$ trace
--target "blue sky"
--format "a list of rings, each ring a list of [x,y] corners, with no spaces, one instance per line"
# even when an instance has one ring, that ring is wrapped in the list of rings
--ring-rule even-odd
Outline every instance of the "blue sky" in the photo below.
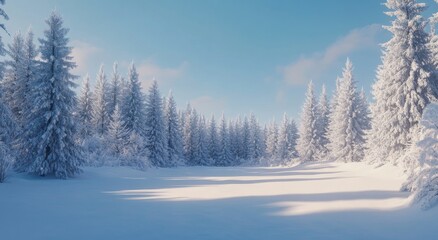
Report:
[[[62,14],[66,27],[70,28],[69,36],[74,47],[73,54],[79,66],[75,73],[82,76],[87,72],[94,78],[102,62],[109,75],[114,61],[120,62],[120,72],[125,73],[128,65],[132,60],[136,63],[144,88],[148,87],[152,78],[156,78],[164,95],[171,89],[181,109],[189,102],[205,115],[225,113],[229,118],[254,112],[263,123],[273,118],[279,119],[284,112],[295,118],[299,117],[307,83],[312,78],[319,92],[320,84],[326,84],[330,94],[333,90],[336,77],[341,74],[343,65],[347,57],[351,58],[355,67],[355,74],[358,85],[368,91],[374,79],[376,68],[380,61],[380,44],[390,37],[380,26],[390,24],[390,18],[382,13],[386,10],[381,0],[356,1],[346,0],[329,1],[323,0],[300,1],[296,0],[238,0],[189,0],[185,1],[173,0],[142,1],[84,0],[67,1],[55,0],[9,0],[4,7],[11,19],[6,24],[9,32],[26,31],[30,25],[39,38],[46,27],[44,21],[54,9]],[[426,15],[438,10],[436,4],[428,0],[430,7]]]

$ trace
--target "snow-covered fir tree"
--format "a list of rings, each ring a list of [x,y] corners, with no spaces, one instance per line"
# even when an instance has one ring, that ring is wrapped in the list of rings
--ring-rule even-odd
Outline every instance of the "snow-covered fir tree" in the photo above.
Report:
[[[168,161],[170,166],[179,166],[184,164],[182,129],[180,125],[179,118],[176,107],[176,103],[171,92],[170,92],[166,102],[165,113],[165,124],[167,140],[167,150],[169,159]]]
[[[268,130],[266,138],[266,151],[267,157],[271,159],[272,160],[276,159],[278,150],[277,146],[278,144],[278,126],[275,120],[273,120],[268,126]]]
[[[82,88],[81,91],[77,106],[77,116],[79,123],[79,129],[80,137],[82,140],[91,135],[93,131],[93,99],[92,94],[90,89],[89,78],[88,73],[83,80]]]
[[[350,60],[347,59],[342,78],[337,95],[337,106],[333,113],[333,139],[330,139],[330,148],[331,156],[336,160],[345,162],[362,161],[364,156],[365,132],[364,111],[360,95],[355,86],[355,81],[353,75],[353,66]]]
[[[250,126],[248,117],[245,116],[243,121],[243,125],[241,125],[241,128],[239,132],[240,138],[241,139],[240,148],[241,148],[240,153],[241,153],[240,158],[246,161],[249,160],[250,156],[250,147],[254,147],[250,144]]]
[[[291,123],[286,113],[284,113],[283,119],[281,125],[279,129],[278,138],[276,157],[277,158],[279,162],[276,163],[280,164],[284,164],[288,163],[291,159],[293,154],[294,153],[290,152],[294,145],[293,141],[297,139],[293,139],[291,127]]]
[[[219,143],[218,132],[216,123],[214,115],[212,115],[210,121],[209,120],[208,135],[208,149],[210,161],[214,165],[217,161],[218,163],[219,155]]]
[[[8,169],[13,162],[12,143],[15,142],[15,139],[17,131],[17,127],[16,122],[8,106],[4,100],[3,94],[5,90],[3,85],[3,81],[1,81],[2,85],[0,85],[0,183],[5,181]],[[0,37],[0,56],[5,56],[6,52],[4,48],[1,36]],[[3,79],[4,73],[4,65],[3,61],[0,61],[0,79]],[[8,17],[5,11],[0,6],[0,15],[3,19],[8,20]],[[7,33],[4,23],[0,23],[0,27]],[[5,0],[0,0],[0,4],[4,6]]]
[[[230,151],[231,157],[233,164],[235,159],[239,159],[240,152],[240,149],[242,149],[239,137],[239,132],[238,134],[239,128],[239,124],[240,120],[238,118],[236,122],[229,120],[227,124],[228,128],[229,149]]]
[[[20,169],[43,176],[52,174],[59,178],[64,178],[71,177],[81,172],[79,167],[83,161],[80,150],[74,140],[76,130],[72,114],[76,101],[75,92],[71,89],[76,85],[73,81],[76,77],[69,72],[77,65],[72,61],[71,52],[72,48],[68,46],[69,39],[66,36],[69,30],[63,27],[63,21],[59,13],[53,12],[46,22],[49,28],[44,33],[44,38],[39,40],[41,44],[40,48],[41,56],[40,72],[41,76],[36,80],[32,86],[33,90],[32,95],[34,102],[30,117],[31,121],[26,126],[25,133],[28,141],[26,146],[22,150],[25,156],[24,166]]]
[[[298,129],[296,124],[294,120],[292,118],[289,123],[289,135],[288,137],[289,141],[288,148],[289,158],[293,159],[298,157],[297,146],[297,142],[299,138]]]
[[[330,108],[328,99],[326,91],[325,85],[322,86],[322,91],[319,100],[318,105],[317,126],[317,130],[318,142],[317,144],[319,149],[318,150],[319,158],[322,159],[326,157],[328,153],[328,142],[329,144],[328,136],[329,120],[330,112]]]
[[[163,102],[161,96],[159,92],[158,85],[157,81],[153,81],[152,85],[149,89],[146,102],[145,115],[145,135],[146,147],[148,150],[148,158],[154,166],[161,167],[168,167],[172,165],[169,163],[168,158],[166,135],[164,121],[163,106]]]
[[[121,109],[123,122],[126,124],[126,128],[131,132],[138,136],[143,137],[144,135],[145,123],[145,106],[144,97],[141,89],[141,85],[139,80],[137,71],[133,62],[130,66],[128,74],[128,78],[126,83],[126,87],[123,88],[123,95]]]
[[[208,141],[207,124],[204,116],[202,114],[200,118],[199,117],[198,130],[199,134],[198,139],[199,143],[198,144],[198,149],[197,156],[199,160],[199,165],[204,166],[208,166],[212,165],[212,162],[210,161],[208,149]]]
[[[329,154],[330,154],[331,143],[337,136],[337,123],[334,119],[334,111],[335,113],[338,106],[338,101],[337,101],[340,90],[341,80],[343,80],[339,77],[337,77],[336,80],[336,87],[333,93],[330,104],[330,112],[329,117],[328,128],[327,133]]]
[[[436,33],[436,25],[438,22],[438,12],[437,12],[432,15],[429,20],[430,26],[430,34],[428,46],[430,51],[431,56],[431,60],[434,69],[438,69],[438,36]],[[434,1],[438,3],[438,0],[436,0]]]
[[[384,26],[392,35],[391,39],[383,45],[382,63],[378,68],[377,79],[373,87],[374,104],[372,106],[372,128],[368,137],[368,161],[376,163],[385,163],[389,162],[398,165],[398,161],[412,141],[413,137],[418,131],[417,126],[426,105],[437,96],[438,83],[435,78],[434,70],[427,45],[428,41],[428,35],[424,30],[426,22],[421,15],[426,6],[422,3],[418,3],[414,0],[388,0],[384,5],[390,10],[385,14],[395,18],[390,26]]]
[[[12,150],[13,144],[12,144],[15,140],[16,135],[18,127],[17,128],[16,122],[11,112],[6,104],[4,104],[1,97],[2,91],[0,91],[0,183],[4,181],[6,177],[7,170],[12,164],[14,159]],[[24,162],[19,158],[18,159],[20,163]]]
[[[198,115],[196,110],[191,108],[190,104],[188,104],[185,113],[185,121],[184,119],[185,124],[183,132],[184,140],[184,151],[185,157],[187,164],[193,166],[199,163],[198,155],[199,135],[198,126],[199,122]]]
[[[262,158],[265,154],[265,146],[263,132],[254,114],[250,114],[250,133],[249,154],[249,158],[250,160],[254,160]]]
[[[17,121],[21,123],[23,122],[22,106],[24,102],[26,91],[25,87],[26,85],[25,81],[24,54],[24,39],[21,33],[19,32],[14,35],[11,45],[10,43],[8,46],[8,54],[9,58],[6,62],[6,69],[5,76],[2,82],[3,94],[3,99],[8,106]]]
[[[22,124],[26,124],[29,120],[28,118],[30,114],[30,110],[33,105],[33,100],[31,97],[32,87],[34,82],[39,76],[38,61],[36,60],[38,52],[34,43],[34,36],[33,31],[29,28],[24,41],[24,54],[23,59],[24,75],[24,79],[23,84],[25,85],[21,87],[24,94],[21,96],[23,97],[21,105],[21,113],[23,117],[22,120]]]
[[[5,56],[6,52],[5,48],[4,50],[4,45],[0,34],[0,56]],[[8,16],[2,7],[0,7],[0,17],[5,20],[9,20],[9,18]],[[3,79],[4,69],[4,62],[0,61],[0,79]],[[6,29],[6,27],[4,23],[0,23],[0,29],[1,27],[4,31],[4,32],[8,33]],[[0,0],[0,5],[4,5],[5,4],[5,0]]]
[[[310,82],[307,90],[306,97],[301,116],[301,124],[299,130],[299,136],[297,148],[301,161],[307,162],[308,161],[314,161],[318,160],[318,156],[317,156],[319,148],[318,147],[317,122],[317,118],[318,112],[317,107],[317,103],[316,99],[314,95],[314,89],[313,84],[314,83]]]
[[[120,75],[118,71],[118,64],[114,62],[113,67],[113,71],[111,76],[111,80],[108,89],[108,101],[107,105],[108,111],[108,115],[111,117],[115,109],[116,105],[120,105],[121,103],[121,90]]]
[[[360,92],[357,101],[358,99],[357,105],[358,113],[357,111],[358,116],[358,120],[359,124],[365,132],[369,131],[371,128],[371,115],[368,100],[365,92],[363,88],[362,88]]]
[[[420,125],[420,130],[415,140],[415,144],[412,145],[405,156],[405,160],[409,161],[410,167],[410,175],[406,182],[402,186],[402,191],[409,191],[413,192],[413,201],[419,203],[424,210],[434,206],[438,203],[438,127],[437,123],[438,117],[438,103],[431,103],[425,108]]]
[[[116,157],[120,157],[124,153],[125,149],[125,145],[128,141],[129,133],[130,132],[126,129],[125,124],[121,118],[121,112],[119,108],[119,105],[116,105],[116,106],[110,120],[108,130],[108,141],[109,149]]]
[[[218,161],[215,165],[222,166],[227,166],[231,165],[232,161],[232,157],[230,149],[230,144],[229,133],[227,123],[224,115],[223,113],[220,121],[219,132],[219,156]]]
[[[109,116],[108,105],[107,98],[108,100],[108,88],[107,84],[106,75],[102,64],[96,78],[96,83],[95,90],[93,96],[94,96],[93,113],[93,123],[96,131],[101,137],[105,134],[107,130],[110,118]]]

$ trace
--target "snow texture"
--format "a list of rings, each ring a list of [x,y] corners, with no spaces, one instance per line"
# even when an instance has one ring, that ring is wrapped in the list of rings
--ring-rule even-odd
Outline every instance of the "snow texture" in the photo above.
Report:
[[[195,167],[160,169],[151,169],[145,172],[126,168],[85,168],[84,173],[68,181],[42,178],[21,174],[11,174],[6,183],[0,185],[0,227],[3,239],[23,240],[28,239],[42,240],[55,239],[73,240],[82,239],[190,239],[194,240],[217,239],[231,240],[251,239],[255,240],[278,239],[365,239],[435,239],[438,209],[423,211],[409,206],[408,193],[399,192],[398,187],[406,179],[399,169],[387,166],[376,169],[363,163],[323,163],[306,164],[288,168],[240,167],[224,168]]]

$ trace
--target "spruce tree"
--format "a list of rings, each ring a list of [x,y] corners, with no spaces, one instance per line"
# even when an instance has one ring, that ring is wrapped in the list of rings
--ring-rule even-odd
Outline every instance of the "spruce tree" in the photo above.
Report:
[[[289,152],[289,145],[291,144],[290,133],[290,122],[286,113],[284,113],[283,118],[281,125],[279,129],[278,138],[276,158],[279,160],[278,164],[282,164],[286,163],[289,159],[291,155]]]
[[[140,137],[144,137],[145,125],[145,106],[144,97],[142,93],[141,86],[140,82],[138,78],[138,74],[136,69],[134,63],[132,63],[129,68],[128,77],[126,84],[123,91],[123,96],[121,109],[122,117],[123,122],[126,124],[126,128],[131,132]]]
[[[226,120],[224,114],[222,114],[219,130],[219,158],[217,164],[219,166],[230,166],[232,162],[232,158],[230,148],[230,144],[229,133]]]
[[[44,38],[39,40],[41,44],[40,48],[41,58],[40,70],[41,76],[36,80],[32,86],[32,98],[35,102],[31,111],[30,121],[26,127],[25,132],[28,142],[27,147],[21,150],[26,153],[25,160],[25,170],[42,176],[49,175],[54,175],[59,178],[64,178],[71,177],[81,172],[79,167],[83,162],[79,148],[74,140],[74,135],[76,130],[72,114],[76,101],[75,92],[71,89],[76,85],[73,81],[76,77],[69,72],[77,65],[72,60],[71,49],[68,45],[69,40],[66,36],[69,30],[63,27],[63,21],[60,15],[54,11],[46,22],[49,28],[44,33]]]
[[[9,60],[6,61],[6,71],[4,79],[2,84],[4,93],[3,94],[3,99],[13,114],[14,117],[18,122],[23,123],[22,105],[24,102],[26,89],[24,87],[26,86],[25,79],[24,56],[24,39],[21,33],[19,32],[14,35],[11,45],[10,43],[8,46],[8,50]]]
[[[360,161],[364,158],[365,131],[366,127],[363,116],[362,100],[355,86],[355,82],[352,71],[353,71],[353,66],[350,60],[347,59],[342,78],[337,95],[337,107],[333,113],[333,139],[331,139],[330,149],[332,157],[336,160],[345,162]]]
[[[199,139],[198,147],[198,151],[197,155],[199,160],[199,165],[203,166],[207,166],[211,165],[211,163],[209,159],[208,146],[208,140],[207,142],[208,137],[207,130],[207,126],[205,118],[203,115],[200,116],[198,125],[199,131],[198,129],[199,134],[198,141]]]
[[[243,124],[239,133],[241,136],[241,158],[246,161],[248,161],[250,157],[250,147],[252,147],[250,143],[250,126],[248,118],[245,115],[243,122]]]
[[[209,123],[208,134],[208,148],[209,156],[211,164],[216,164],[214,163],[218,162],[219,156],[219,143],[217,127],[214,115],[212,115],[212,116]]]
[[[108,100],[108,89],[106,77],[103,65],[101,65],[100,69],[97,75],[94,95],[93,116],[93,123],[95,127],[96,132],[102,137],[107,131],[108,126],[109,122],[109,112],[107,98]]]
[[[162,99],[160,95],[158,87],[158,84],[155,80],[152,85],[149,89],[146,102],[145,115],[145,135],[146,147],[148,150],[148,158],[154,166],[161,167],[167,167],[171,166],[168,160],[167,146],[163,112],[163,104]]]
[[[421,15],[427,5],[418,3],[414,0],[389,0],[384,4],[390,11],[385,14],[395,18],[390,26],[384,26],[392,35],[391,39],[383,45],[382,63],[378,68],[377,79],[373,87],[374,104],[372,106],[372,127],[369,137],[369,151],[367,155],[370,162],[399,164],[400,157],[411,143],[414,136],[418,131],[417,127],[425,107],[431,100],[437,98],[437,83],[433,66],[427,45],[428,41],[428,35],[424,30],[426,22]]]
[[[165,109],[165,124],[167,139],[167,148],[169,160],[168,161],[171,166],[176,166],[183,165],[184,161],[183,150],[183,145],[182,132],[176,107],[176,103],[171,92],[170,91],[167,101]]]
[[[198,126],[199,122],[198,117],[196,110],[191,108],[190,104],[188,104],[184,116],[185,116],[183,133],[184,137],[184,151],[185,157],[187,164],[192,166],[196,165],[199,161],[197,153],[198,153],[199,137]]]
[[[24,57],[23,61],[24,71],[24,85],[22,88],[24,92],[21,107],[22,116],[23,116],[22,120],[22,124],[26,124],[29,120],[28,118],[30,115],[30,110],[33,105],[33,100],[30,93],[32,90],[31,86],[32,86],[34,81],[39,77],[38,66],[39,63],[36,59],[38,52],[34,43],[34,35],[30,27],[24,40]]]
[[[83,80],[82,88],[78,102],[77,113],[77,117],[80,124],[79,129],[80,137],[83,141],[87,137],[92,135],[93,129],[93,99],[89,83],[89,78],[88,73]]]
[[[268,127],[268,129],[266,141],[267,149],[266,147],[266,152],[271,161],[273,161],[276,159],[278,150],[277,144],[278,146],[278,126],[274,119]]]
[[[319,99],[318,106],[317,124],[318,148],[319,159],[323,159],[327,157],[328,151],[328,146],[329,142],[328,138],[329,118],[330,115],[329,102],[327,97],[325,85],[322,86],[322,91]]]
[[[121,90],[120,75],[118,71],[118,64],[114,62],[113,67],[113,71],[111,76],[111,80],[109,85],[108,96],[108,116],[112,116],[116,106],[121,104]]]
[[[124,153],[125,149],[125,146],[128,140],[129,135],[129,131],[126,129],[125,124],[121,118],[121,113],[119,108],[117,104],[116,106],[110,120],[108,130],[108,135],[110,151],[117,157],[121,157]]]
[[[254,160],[256,160],[262,158],[265,154],[265,148],[263,132],[254,114],[250,114],[250,134],[249,155],[249,159]]]
[[[299,138],[297,148],[301,161],[307,162],[308,161],[314,161],[318,160],[318,155],[317,157],[318,149],[317,121],[317,103],[314,94],[313,84],[314,83],[310,82],[307,90],[306,97],[301,116],[301,125],[299,131]]]
[[[2,94],[4,92],[3,88],[3,84],[0,89],[0,183],[6,179],[6,174],[8,169],[10,165],[13,160],[11,156],[11,144],[15,136],[16,128],[16,123],[9,108],[5,103]],[[2,40],[0,35],[0,56],[4,56],[6,51],[5,51]],[[4,68],[4,64],[0,60],[0,79],[3,79]],[[0,16],[7,20],[8,20],[8,16],[2,8],[0,8]],[[4,24],[1,22],[0,27],[7,32]],[[5,2],[5,0],[0,0],[0,4],[3,5]]]
[[[298,157],[297,146],[297,142],[299,138],[298,131],[295,121],[292,118],[289,123],[289,129],[288,136],[289,134],[288,140],[289,138],[288,148],[289,158],[291,159],[296,158]]]

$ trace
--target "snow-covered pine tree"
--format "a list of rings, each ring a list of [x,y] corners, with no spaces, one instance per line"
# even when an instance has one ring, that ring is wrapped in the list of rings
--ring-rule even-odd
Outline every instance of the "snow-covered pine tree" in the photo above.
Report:
[[[219,156],[218,161],[216,165],[221,166],[230,166],[232,162],[232,157],[230,149],[230,144],[229,133],[226,120],[224,114],[222,114],[219,130]]]
[[[331,143],[336,137],[337,132],[336,131],[336,124],[337,124],[334,120],[334,111],[335,113],[338,105],[337,97],[339,93],[340,89],[341,79],[340,77],[337,77],[336,82],[336,87],[333,93],[330,105],[330,110],[328,128],[327,134],[328,142],[328,148],[329,152],[331,148]]]
[[[184,144],[184,153],[187,164],[193,166],[199,163],[198,155],[199,139],[199,126],[198,128],[199,121],[199,117],[195,109],[191,108],[190,104],[187,104],[186,110],[184,113],[184,126],[183,130]]]
[[[125,147],[129,137],[129,131],[126,129],[125,124],[121,118],[121,113],[119,107],[119,105],[116,105],[113,113],[110,120],[108,130],[108,140],[110,151],[115,157],[119,158],[123,155],[125,151]]]
[[[25,149],[21,149],[26,153],[25,168],[28,172],[37,174],[43,176],[52,174],[59,178],[64,178],[71,177],[81,172],[79,167],[83,162],[79,146],[75,143],[74,138],[76,130],[72,114],[76,101],[75,92],[71,89],[76,85],[73,81],[76,77],[69,72],[77,65],[72,61],[71,52],[72,48],[68,46],[68,39],[66,36],[69,30],[63,27],[63,21],[59,13],[53,12],[46,22],[49,28],[44,33],[45,38],[39,39],[40,43],[41,61],[40,67],[41,75],[32,86],[32,98],[34,102],[30,118],[28,118],[33,120],[26,126],[25,133],[28,140],[28,144]]]
[[[239,150],[241,149],[239,135],[238,130],[239,132],[239,124],[240,120],[239,119],[235,122],[229,120],[227,126],[228,124],[228,130],[229,148],[231,156],[231,160],[230,164],[234,164],[235,162],[239,160],[239,156],[240,154]]]
[[[433,65],[434,69],[438,69],[438,36],[436,33],[436,25],[438,22],[438,12],[437,12],[432,15],[429,20],[430,26],[430,36],[428,46],[430,50],[431,57],[431,61]],[[434,1],[438,3],[438,0],[436,0]]]
[[[371,119],[369,105],[364,89],[362,88],[359,94],[358,99],[357,107],[358,111],[358,121],[360,125],[365,132],[369,131],[371,128]]]
[[[78,102],[77,109],[77,116],[79,123],[79,128],[80,138],[83,140],[89,136],[91,136],[93,131],[93,99],[92,94],[90,89],[89,78],[88,73],[83,80],[82,88]]]
[[[283,118],[281,125],[279,129],[277,146],[276,157],[279,160],[278,164],[282,164],[287,163],[290,159],[291,153],[289,153],[289,147],[291,139],[289,139],[290,137],[290,122],[288,117],[286,113],[284,113]]]
[[[202,114],[199,120],[198,126],[199,132],[199,136],[198,138],[199,142],[198,147],[198,151],[197,155],[199,160],[199,165],[204,166],[209,166],[212,164],[209,159],[208,146],[208,141],[207,126],[205,118]]]
[[[109,85],[108,94],[108,115],[111,117],[115,109],[116,105],[120,105],[121,103],[121,90],[120,75],[118,71],[118,65],[116,61],[113,65],[113,71],[111,77],[111,81]]]
[[[24,41],[24,57],[23,61],[24,73],[24,87],[22,87],[24,92],[23,97],[24,97],[21,105],[21,110],[23,118],[22,121],[25,125],[29,121],[28,117],[30,116],[30,110],[33,105],[33,100],[30,93],[32,90],[31,86],[32,86],[34,81],[39,77],[38,66],[38,62],[36,59],[38,52],[34,43],[34,36],[33,31],[29,28]]]
[[[21,125],[23,122],[22,105],[26,102],[24,101],[27,88],[25,90],[26,83],[24,63],[24,39],[21,33],[19,32],[14,35],[14,36],[11,44],[8,45],[8,49],[7,51],[9,58],[6,62],[6,70],[4,79],[2,84],[4,93],[3,94],[3,98],[4,102],[8,105],[14,117]]]
[[[0,56],[5,56],[6,52],[4,48],[4,44],[3,44],[1,36],[0,37]],[[9,18],[4,9],[0,7],[0,17],[4,19],[5,20],[9,20]],[[0,62],[0,79],[3,79],[4,75],[4,64],[1,60]],[[7,33],[6,27],[4,23],[0,23],[0,28],[1,28]],[[5,4],[5,0],[0,0],[0,5],[4,5]]]
[[[297,142],[299,137],[298,132],[297,126],[294,120],[292,118],[289,123],[289,134],[288,153],[290,154],[289,157],[291,159],[296,158],[298,157],[297,146]]]
[[[166,133],[164,124],[163,109],[163,104],[161,96],[159,92],[158,85],[157,81],[154,80],[153,83],[149,89],[146,102],[145,115],[145,135],[146,147],[148,150],[148,158],[154,166],[161,167],[168,167],[172,165],[168,160]]]
[[[250,135],[249,158],[252,160],[256,160],[262,158],[265,154],[265,148],[263,132],[254,114],[250,114]]]
[[[248,161],[250,157],[249,156],[250,147],[252,147],[250,143],[250,127],[249,120],[247,116],[245,116],[243,122],[243,124],[239,133],[241,135],[240,140],[241,138],[241,159],[245,161]]]
[[[165,124],[167,139],[167,148],[169,160],[168,161],[170,166],[180,166],[184,164],[183,145],[182,132],[176,107],[176,103],[171,92],[170,91],[167,100],[165,110]]]
[[[256,125],[258,125],[257,122],[257,121],[253,113],[250,113],[249,120],[248,119],[249,131],[248,141],[247,152],[248,150],[247,162],[249,162],[251,163],[255,158],[256,143],[255,138],[255,133],[254,135]],[[254,120],[254,124],[253,122]]]
[[[17,130],[17,126],[12,114],[8,107],[3,102],[1,96],[2,91],[0,91],[0,183],[5,180],[7,171],[9,167],[13,162],[13,156],[12,146],[16,136]],[[19,163],[23,163],[18,157]]]
[[[334,122],[333,129],[334,137],[331,141],[330,146],[332,157],[336,160],[346,162],[362,161],[364,156],[365,132],[365,128],[366,128],[362,111],[364,111],[362,107],[362,100],[355,86],[355,81],[353,75],[353,66],[350,60],[347,59],[339,89],[337,97],[337,105],[338,105],[333,113],[333,117],[332,121]]]
[[[278,149],[277,144],[278,146],[278,126],[275,120],[275,119],[269,124],[268,129],[268,134],[266,140],[266,147],[267,145],[266,152],[269,159],[272,163],[275,159],[276,160]]]
[[[372,106],[372,128],[369,135],[368,147],[369,151],[367,157],[370,162],[382,164],[389,162],[398,166],[400,157],[411,143],[414,136],[418,131],[417,126],[426,105],[437,96],[438,85],[427,45],[428,41],[428,35],[424,30],[426,22],[421,15],[426,7],[424,3],[418,3],[414,0],[389,0],[384,4],[390,11],[385,14],[395,18],[390,26],[384,26],[393,35],[391,39],[383,45],[382,64],[378,67],[377,78],[372,91],[375,100]]]
[[[209,120],[208,137],[208,148],[209,156],[211,164],[215,165],[218,161],[219,157],[219,143],[217,127],[214,115],[212,115],[210,121]]]
[[[128,74],[128,80],[127,78],[126,86],[123,91],[123,96],[121,109],[122,117],[123,122],[126,124],[126,128],[131,132],[138,136],[142,137],[144,136],[145,120],[145,115],[144,111],[145,107],[144,97],[142,93],[141,86],[136,69],[134,63],[131,63]]]
[[[93,96],[94,96],[93,115],[93,123],[97,134],[103,136],[107,131],[108,126],[110,118],[109,116],[108,105],[107,98],[108,100],[108,88],[107,84],[106,75],[104,71],[104,67],[102,64],[96,78],[96,83],[95,90]]]
[[[410,160],[410,175],[406,182],[402,186],[402,191],[409,191],[413,192],[413,201],[420,204],[423,209],[427,209],[434,206],[438,203],[438,127],[437,123],[438,117],[438,103],[430,103],[424,110],[422,118],[420,122],[420,130],[416,140],[415,144],[410,147],[409,150],[405,156],[406,160]]]
[[[319,99],[318,106],[317,124],[318,148],[318,158],[321,159],[327,158],[328,152],[328,143],[329,145],[328,135],[329,119],[330,113],[329,102],[327,96],[325,85],[322,86],[322,91]]]
[[[299,131],[299,136],[297,148],[301,161],[307,162],[308,161],[314,161],[318,160],[318,155],[317,157],[318,149],[317,122],[317,102],[314,95],[313,83],[310,82],[307,90],[306,97],[301,116],[301,123]]]
[[[0,183],[4,181],[6,177],[7,170],[9,167],[12,160],[10,157],[10,152],[11,146],[5,142],[9,143],[13,142],[12,141],[11,137],[15,135],[15,121],[12,116],[12,114],[6,104],[4,103],[2,95],[3,89],[3,85],[0,89]],[[3,43],[0,36],[0,56],[5,56],[5,50],[3,46]],[[0,79],[3,79],[4,67],[3,62],[0,62]],[[0,16],[7,20],[8,20],[8,16],[2,8],[0,8]],[[6,31],[5,25],[1,22],[0,27]],[[3,5],[5,2],[5,0],[0,0],[0,4]]]

